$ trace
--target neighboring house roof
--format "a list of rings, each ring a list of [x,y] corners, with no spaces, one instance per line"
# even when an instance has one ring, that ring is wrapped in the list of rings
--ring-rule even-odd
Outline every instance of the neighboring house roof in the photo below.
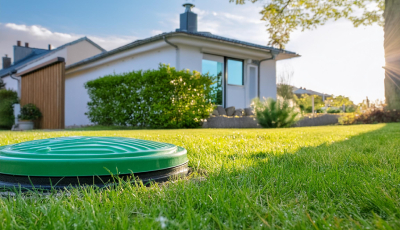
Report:
[[[34,51],[29,55],[21,60],[20,60],[15,63],[14,63],[9,67],[5,69],[0,70],[0,78],[7,76],[12,72],[17,70],[20,67],[24,66],[24,65],[29,63],[34,60],[44,56],[51,53],[56,52],[68,46],[78,43],[82,41],[86,41],[90,43],[94,46],[101,50],[102,52],[106,52],[106,50],[101,47],[88,38],[87,37],[83,37],[81,38],[76,40],[58,47],[56,49],[50,50],[34,48],[30,48]]]
[[[22,66],[34,60],[47,54],[51,52],[51,50],[35,49],[33,49],[33,52],[29,55],[21,60],[20,60],[15,63],[14,63],[9,67],[5,69],[0,70],[0,77],[3,77],[9,75],[11,71],[12,72],[15,71],[18,67]]]
[[[106,52],[102,53],[67,66],[66,69],[70,69],[76,67],[93,62],[117,53],[136,47],[152,42],[163,39],[163,37],[167,37],[179,34],[186,34],[190,36],[194,36],[208,38],[213,40],[217,40],[248,47],[255,48],[272,51],[279,53],[294,54],[292,55],[300,56],[294,52],[289,51],[275,48],[242,41],[228,38],[220,36],[214,35],[208,32],[196,32],[178,31],[175,32],[163,33],[155,36],[140,40],[137,40],[133,42],[128,44]]]
[[[293,93],[299,95],[305,94],[312,95],[322,96],[329,97],[333,95],[327,94],[326,94],[318,92],[312,90],[308,90],[303,88],[294,88]]]

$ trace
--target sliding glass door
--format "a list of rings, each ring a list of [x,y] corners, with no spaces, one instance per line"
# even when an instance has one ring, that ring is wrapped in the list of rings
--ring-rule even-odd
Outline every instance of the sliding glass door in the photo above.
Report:
[[[223,92],[224,82],[224,58],[219,56],[214,55],[204,54],[204,56],[202,62],[202,72],[203,74],[207,74],[207,73],[212,76],[215,77],[215,83],[213,86],[212,99],[213,97],[212,102],[217,105],[224,105],[224,96]]]

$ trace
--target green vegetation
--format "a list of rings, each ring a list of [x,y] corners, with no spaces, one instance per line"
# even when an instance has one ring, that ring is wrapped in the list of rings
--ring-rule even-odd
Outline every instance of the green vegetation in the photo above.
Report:
[[[386,62],[385,67],[385,77],[384,81],[386,102],[388,109],[400,109],[400,79],[399,61],[400,45],[400,0],[369,0],[349,1],[327,0],[323,1],[315,0],[271,0],[266,2],[260,12],[261,16],[261,20],[266,22],[266,27],[269,34],[269,45],[283,49],[290,39],[290,34],[298,29],[303,30],[311,30],[323,25],[330,20],[346,19],[351,21],[355,27],[362,25],[368,25],[377,24],[384,27],[384,44]],[[244,4],[247,2],[265,2],[258,0],[228,0],[231,2],[236,2],[236,4]]]
[[[3,89],[5,89],[6,85],[6,83],[4,83],[4,82],[0,77],[0,90]]]
[[[11,129],[14,123],[15,118],[14,115],[13,108],[13,104],[18,103],[18,97],[16,92],[11,90],[1,89],[0,90],[0,129]]]
[[[274,100],[271,98],[266,99],[262,101],[257,98],[253,100],[252,105],[254,108],[258,122],[262,127],[267,128],[279,128],[290,127],[297,122],[296,118],[299,113],[295,112],[293,107],[289,106],[287,100],[279,101],[281,100]]]
[[[122,185],[118,188],[100,189],[76,189],[56,194],[43,195],[39,194],[17,194],[13,196],[3,195],[0,199],[0,229],[161,229],[161,223],[165,224],[167,229],[263,229],[267,228],[284,229],[400,229],[400,123],[390,124],[317,127],[310,128],[266,129],[170,130],[80,131],[46,132],[40,131],[18,132],[0,132],[0,145],[6,145],[35,139],[65,136],[85,135],[130,137],[158,141],[169,142],[186,148],[194,174],[191,178],[160,186],[147,187],[131,185]]]
[[[88,104],[89,111],[87,115],[92,122],[101,125],[133,126],[167,128],[191,128],[198,127],[202,119],[207,118],[212,108],[211,100],[213,95],[213,80],[215,79],[207,74],[201,74],[195,71],[183,70],[179,71],[169,66],[160,64],[159,70],[137,71],[116,75],[109,75],[90,81],[85,84],[91,100]]]
[[[383,12],[385,8],[385,0],[371,0],[349,1],[327,0],[322,2],[317,0],[271,0],[263,6],[263,9],[259,12],[262,16],[261,20],[265,21],[269,35],[269,45],[275,46],[282,49],[290,40],[290,34],[297,29],[306,30],[311,30],[323,25],[330,20],[338,20],[342,18],[349,20],[357,27],[361,25],[368,25],[377,24],[383,27],[384,21]],[[228,0],[231,2],[236,2],[236,4],[244,4],[247,2],[256,2],[261,0]],[[387,0],[389,6],[395,7],[398,3],[397,0]],[[392,14],[398,13],[398,10],[393,10]]]
[[[39,109],[34,104],[30,103],[27,104],[21,107],[21,109],[20,114],[18,118],[21,120],[28,120],[33,121],[38,119],[42,117],[42,115]]]
[[[374,124],[381,123],[400,122],[400,111],[392,110],[391,110],[372,109],[364,113],[350,113],[343,115],[339,118],[339,124],[345,125],[360,124]]]

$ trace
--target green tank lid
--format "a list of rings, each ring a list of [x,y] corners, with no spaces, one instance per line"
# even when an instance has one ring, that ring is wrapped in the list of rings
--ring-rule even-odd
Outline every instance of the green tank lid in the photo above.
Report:
[[[175,167],[188,162],[187,153],[186,149],[172,144],[138,139],[118,137],[99,137],[77,136],[75,137],[66,137],[37,140],[19,143],[14,145],[0,146],[0,173],[4,174],[26,176],[39,176],[60,177],[77,176],[110,175],[110,172],[114,174],[127,174],[154,171]]]

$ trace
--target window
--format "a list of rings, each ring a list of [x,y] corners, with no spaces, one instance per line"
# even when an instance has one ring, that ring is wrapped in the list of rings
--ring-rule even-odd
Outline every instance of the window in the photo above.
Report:
[[[212,96],[212,101],[214,104],[221,105],[223,104],[222,85],[222,79],[223,63],[215,61],[207,60],[202,60],[202,74],[207,74],[207,73],[211,76],[215,77],[215,84],[211,87],[213,87]]]
[[[243,73],[244,73],[243,65],[243,61],[241,60],[231,59],[227,59],[227,68],[228,84],[231,85],[244,85],[244,77]]]

